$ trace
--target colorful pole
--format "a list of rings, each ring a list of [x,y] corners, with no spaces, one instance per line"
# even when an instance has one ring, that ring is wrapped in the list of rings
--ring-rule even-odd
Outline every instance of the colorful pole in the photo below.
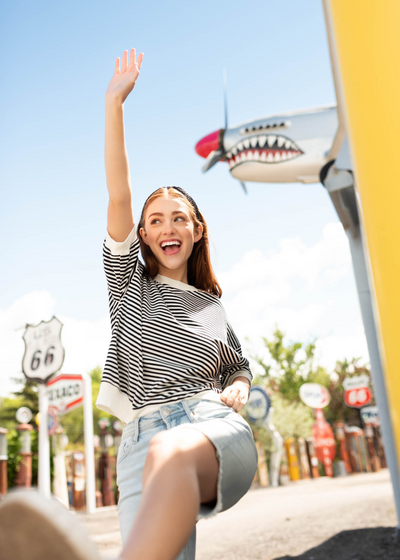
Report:
[[[396,464],[390,467],[398,516],[400,520],[400,498],[398,477],[400,457],[400,378],[397,372],[399,358],[398,335],[398,318],[400,314],[400,256],[397,249],[400,241],[400,222],[399,218],[400,198],[400,170],[397,164],[397,132],[400,127],[400,72],[400,36],[398,28],[400,17],[400,3],[396,0],[386,0],[367,2],[363,0],[329,0],[329,11],[333,29],[345,105],[346,123],[356,178],[356,187],[362,212],[361,219],[369,254],[371,284],[374,288],[376,322],[379,326],[379,342],[394,438],[394,449],[387,449],[389,467],[396,460]]]

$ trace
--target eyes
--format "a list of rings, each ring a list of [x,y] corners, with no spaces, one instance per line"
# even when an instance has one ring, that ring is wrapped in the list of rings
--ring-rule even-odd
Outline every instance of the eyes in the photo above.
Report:
[[[175,217],[174,222],[179,221],[184,221],[184,222],[188,221],[186,217],[184,215],[180,215]],[[158,218],[153,218],[150,222],[151,225],[156,224],[158,223],[156,222],[160,222],[162,221]]]

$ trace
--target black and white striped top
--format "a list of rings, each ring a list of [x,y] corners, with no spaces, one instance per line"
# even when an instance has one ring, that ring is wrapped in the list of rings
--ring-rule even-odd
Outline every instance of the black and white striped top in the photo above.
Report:
[[[218,297],[186,284],[158,275],[153,279],[144,274],[144,267],[138,257],[140,244],[133,229],[125,242],[114,242],[107,232],[103,248],[103,258],[108,287],[112,335],[96,406],[111,413],[127,423],[135,418],[156,410],[164,404],[194,397],[219,400],[219,393],[238,376],[244,376],[251,382],[252,376],[247,359],[242,356],[241,346],[228,321],[222,303]]]

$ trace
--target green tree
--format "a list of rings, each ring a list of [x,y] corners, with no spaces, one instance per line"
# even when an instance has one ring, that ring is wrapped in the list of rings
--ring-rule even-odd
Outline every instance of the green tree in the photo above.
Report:
[[[13,381],[17,384],[21,386],[21,388],[11,393],[14,397],[6,397],[1,399],[0,408],[0,426],[10,429],[14,428],[16,425],[16,412],[21,406],[28,407],[32,412],[34,419],[38,411],[38,391],[37,384],[24,377],[13,378]]]
[[[307,344],[299,342],[285,342],[285,333],[276,327],[271,339],[263,338],[264,344],[268,351],[271,363],[266,362],[265,359],[258,356],[251,356],[256,363],[260,365],[263,371],[262,376],[267,386],[271,389],[273,393],[278,393],[291,402],[300,402],[299,393],[300,386],[307,382],[319,383],[327,387],[330,382],[330,376],[325,368],[315,363],[315,350],[316,346],[314,341]]]

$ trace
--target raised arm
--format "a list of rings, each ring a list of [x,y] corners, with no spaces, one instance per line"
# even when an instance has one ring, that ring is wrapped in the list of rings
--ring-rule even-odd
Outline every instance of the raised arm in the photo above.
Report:
[[[131,49],[128,65],[128,51],[124,51],[120,69],[120,58],[116,59],[114,74],[107,89],[105,99],[105,165],[107,185],[109,196],[107,227],[109,235],[117,242],[124,241],[134,227],[134,221],[133,217],[129,165],[125,142],[123,112],[125,100],[133,89],[138,78],[144,53],[140,53],[136,59],[135,49]]]

